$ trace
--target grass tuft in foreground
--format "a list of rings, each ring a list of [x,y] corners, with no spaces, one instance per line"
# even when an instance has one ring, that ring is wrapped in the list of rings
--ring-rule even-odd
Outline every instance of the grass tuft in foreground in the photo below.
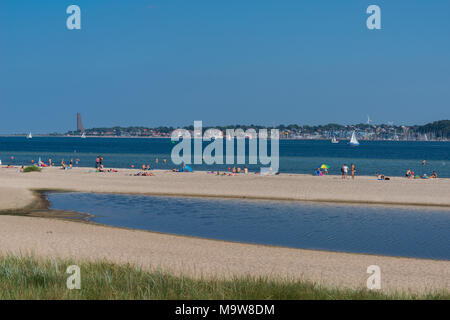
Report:
[[[52,259],[39,259],[32,257],[5,256],[0,258],[0,299],[259,299],[388,299],[450,299],[449,293],[438,293],[422,296],[405,294],[387,295],[366,290],[350,290],[325,288],[306,282],[247,277],[228,280],[200,280],[184,277],[180,277],[159,271],[149,272],[138,269],[128,265],[121,265],[105,262],[76,262],[68,260]],[[66,288],[67,279],[71,274],[66,274],[66,270],[69,265],[79,265],[81,272],[81,290],[70,290]]]
[[[24,173],[33,172],[41,172],[41,168],[40,168],[36,166],[27,166],[29,167],[25,167],[23,171]]]

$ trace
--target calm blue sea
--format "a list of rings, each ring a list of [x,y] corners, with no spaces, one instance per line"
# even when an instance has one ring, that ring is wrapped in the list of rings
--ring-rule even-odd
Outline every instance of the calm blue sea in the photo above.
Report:
[[[359,175],[372,175],[378,172],[393,176],[403,176],[407,169],[412,169],[417,173],[421,175],[425,173],[430,174],[435,169],[440,177],[450,177],[450,142],[405,142],[383,141],[361,141],[361,146],[356,148],[349,147],[347,143],[331,144],[330,141],[280,140],[280,171],[287,173],[297,173],[312,174],[317,167],[324,163],[330,166],[329,173],[339,175],[342,164],[355,163]],[[147,138],[94,138],[36,137],[28,140],[24,137],[0,137],[0,158],[3,164],[31,164],[31,160],[37,161],[40,156],[45,163],[51,157],[54,163],[59,163],[63,158],[67,162],[71,159],[79,159],[79,166],[90,167],[95,166],[95,159],[98,154],[103,155],[105,167],[128,168],[132,165],[139,167],[150,162],[153,168],[162,169],[171,169],[175,167],[170,161],[170,155],[173,145],[169,139]],[[230,165],[193,165],[194,170],[226,170]],[[260,165],[249,165],[250,170],[259,170]],[[165,166],[161,160],[167,158],[168,162]],[[426,166],[422,166],[422,160],[427,160]],[[154,163],[156,158],[160,160],[158,164]]]
[[[132,195],[73,193],[51,193],[47,195],[53,209],[76,211],[93,214],[92,221],[108,225],[223,240],[325,250],[387,255],[450,260],[450,211],[442,209],[351,205],[292,202],[260,201],[144,196]]]

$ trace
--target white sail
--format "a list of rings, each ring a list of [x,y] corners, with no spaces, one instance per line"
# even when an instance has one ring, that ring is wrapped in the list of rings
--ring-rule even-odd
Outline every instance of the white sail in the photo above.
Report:
[[[337,137],[333,137],[331,140],[331,143],[336,144],[340,142],[335,138]]]
[[[28,139],[31,139],[32,137],[31,131],[27,136]]]
[[[81,136],[81,138],[86,138],[86,134],[83,132]]]
[[[350,143],[350,145],[354,146],[358,146],[359,144],[358,139],[357,141],[355,131],[353,131],[351,139],[349,143]]]

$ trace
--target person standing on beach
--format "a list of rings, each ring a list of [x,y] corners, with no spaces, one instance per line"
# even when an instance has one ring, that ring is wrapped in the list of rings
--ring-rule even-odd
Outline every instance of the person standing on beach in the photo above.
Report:
[[[103,159],[101,155],[99,157],[99,162],[100,166],[103,166],[103,162],[102,164],[103,160]]]
[[[351,167],[351,175],[353,180],[355,178],[355,174],[356,168],[355,170],[355,166],[352,162]]]
[[[100,168],[99,167],[99,163],[100,161],[99,157],[100,157],[99,155],[96,159],[96,169]]]
[[[342,179],[346,179],[347,178],[348,170],[349,169],[347,165],[345,164],[344,164],[341,169],[342,177]]]

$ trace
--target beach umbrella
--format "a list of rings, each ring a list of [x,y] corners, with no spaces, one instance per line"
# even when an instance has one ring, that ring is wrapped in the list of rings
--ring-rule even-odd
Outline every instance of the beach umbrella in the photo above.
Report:
[[[329,169],[329,166],[326,164],[322,164],[320,168],[323,169]]]

